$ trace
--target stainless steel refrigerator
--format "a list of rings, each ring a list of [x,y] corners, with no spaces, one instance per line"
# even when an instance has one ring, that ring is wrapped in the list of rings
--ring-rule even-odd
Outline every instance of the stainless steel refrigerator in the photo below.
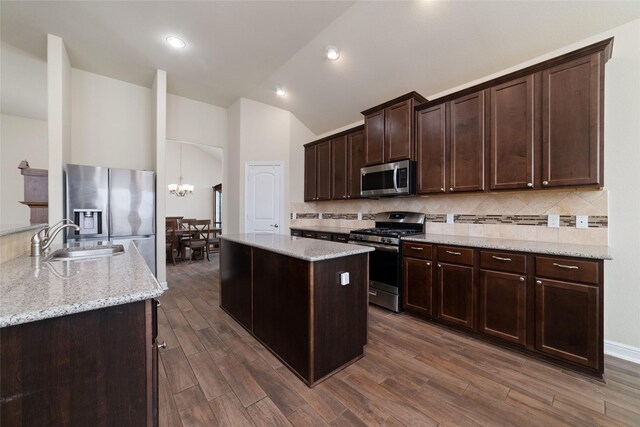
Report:
[[[133,242],[141,253],[155,276],[156,270],[155,218],[155,172],[67,164],[65,168],[65,206],[66,218],[73,220],[80,228],[79,232],[68,228],[66,236],[67,242],[88,241],[110,241],[116,243]]]

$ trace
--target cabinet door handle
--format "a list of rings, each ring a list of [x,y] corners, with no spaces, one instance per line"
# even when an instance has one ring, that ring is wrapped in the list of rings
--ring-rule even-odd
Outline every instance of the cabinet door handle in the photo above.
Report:
[[[369,295],[376,296],[377,296],[377,292],[372,290],[370,290],[368,291]]]
[[[542,285],[542,281],[540,280],[536,280],[536,285]]]
[[[446,188],[442,187],[441,186],[440,191],[444,192],[446,190],[444,189]]]
[[[442,268],[442,265],[441,264],[437,264],[438,268]]]
[[[524,277],[520,277],[519,279],[522,283],[523,281],[524,283],[525,279]]]
[[[452,186],[451,188],[450,186],[449,191],[453,191],[454,190]]]
[[[549,182],[545,180],[545,181],[542,182],[542,185],[546,186],[550,183]]]
[[[431,262],[427,262],[426,264],[427,266],[431,266]]]
[[[554,266],[565,269],[574,269],[576,270],[580,268],[577,266],[571,265],[567,265],[555,263],[553,263]]]
[[[446,253],[448,253],[452,255],[460,256],[461,254],[462,253],[458,252],[446,250]]]
[[[533,187],[533,183],[527,183],[527,187],[532,188]]]
[[[510,263],[511,259],[511,258],[506,257],[492,256],[492,258],[500,261],[509,261]]]
[[[167,345],[165,341],[164,341],[156,346],[158,346],[158,348],[166,349]]]
[[[162,305],[160,301],[156,299],[155,302],[156,300],[156,305],[157,307],[161,307]]]
[[[412,247],[414,246],[410,247],[413,250],[421,251],[424,249],[421,247]]]

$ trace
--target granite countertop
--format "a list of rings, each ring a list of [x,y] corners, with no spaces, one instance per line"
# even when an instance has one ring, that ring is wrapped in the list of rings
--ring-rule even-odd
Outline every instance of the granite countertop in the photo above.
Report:
[[[69,261],[45,261],[46,256],[40,259],[25,255],[6,262],[0,265],[0,327],[4,327],[66,315],[153,298],[161,295],[163,290],[133,243],[129,243],[122,254]],[[52,251],[63,246],[52,247]]]
[[[340,227],[320,226],[290,226],[290,229],[297,230],[304,230],[321,232],[334,233],[345,234],[349,234],[353,228]]]
[[[462,246],[481,248],[494,249],[545,254],[586,258],[611,260],[612,257],[608,246],[591,245],[545,242],[523,241],[496,238],[474,237],[435,234],[426,233],[401,238],[404,241],[409,241]]]
[[[242,234],[230,235],[226,234],[220,236],[222,239],[244,244],[250,246],[267,250],[292,257],[312,262],[370,252],[375,249],[371,247],[298,237],[279,234]]]

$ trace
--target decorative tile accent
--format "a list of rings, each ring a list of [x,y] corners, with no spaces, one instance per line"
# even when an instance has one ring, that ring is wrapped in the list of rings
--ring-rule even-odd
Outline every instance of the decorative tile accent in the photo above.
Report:
[[[319,214],[317,213],[297,213],[297,219],[319,219]]]
[[[351,213],[321,213],[321,219],[330,219],[349,220],[357,220],[357,214]]]

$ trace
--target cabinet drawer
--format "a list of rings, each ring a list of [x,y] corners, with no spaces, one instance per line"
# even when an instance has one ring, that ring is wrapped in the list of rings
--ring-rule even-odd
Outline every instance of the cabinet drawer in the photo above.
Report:
[[[595,284],[599,283],[601,261],[581,260],[536,256],[536,276],[573,281]]]
[[[303,237],[302,236],[303,234],[301,230],[293,230],[292,228],[291,232],[291,236]]]
[[[302,235],[303,237],[315,239],[316,237],[316,232],[314,231],[303,231]]]
[[[473,256],[474,254],[474,250],[470,248],[466,248],[446,246],[438,246],[437,251],[438,261],[456,264],[470,265],[474,264]]]
[[[526,257],[525,255],[506,252],[480,251],[480,268],[492,270],[524,274],[526,273]]]
[[[333,234],[333,241],[345,243],[348,243],[349,237],[349,235],[347,234],[339,234],[335,233],[337,234]]]
[[[322,240],[327,240],[331,241],[332,240],[332,236],[331,233],[321,232],[317,232],[316,234],[316,238]]]
[[[402,250],[403,250],[403,256],[416,258],[427,259],[432,259],[432,245],[413,242],[404,242]]]

